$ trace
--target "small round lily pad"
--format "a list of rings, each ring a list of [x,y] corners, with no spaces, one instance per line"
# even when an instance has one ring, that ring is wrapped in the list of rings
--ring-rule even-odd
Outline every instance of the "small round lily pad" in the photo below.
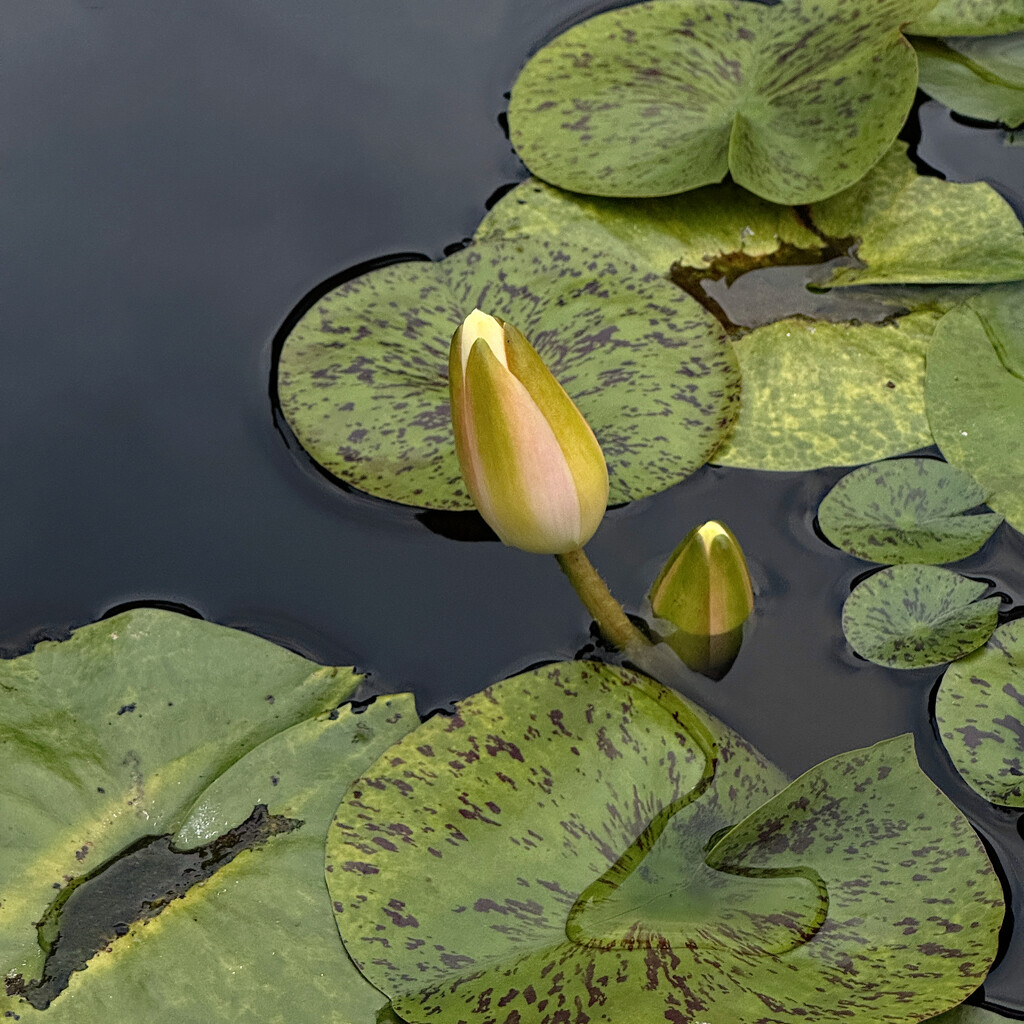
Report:
[[[950,666],[943,677],[936,697],[935,714],[943,742],[955,766],[971,787],[995,804],[1024,809],[1024,620],[1013,620],[996,629],[985,646]]]
[[[462,481],[452,437],[447,378],[449,344],[454,330],[474,306],[509,321],[526,335],[593,428],[608,461],[613,505],[665,490],[705,463],[732,424],[740,400],[736,357],[718,322],[690,297],[656,273],[560,239],[527,239],[476,243],[438,262],[404,262],[373,271],[329,291],[302,316],[283,345],[278,368],[278,389],[283,412],[304,447],[321,466],[348,484],[388,500],[429,508],[455,510],[473,508]]]
[[[942,664],[964,656],[984,644],[996,626],[999,603],[998,596],[977,600],[987,588],[985,584],[933,565],[903,564],[884,569],[858,584],[846,600],[842,614],[842,626],[848,642],[859,655],[876,664],[899,669],[914,669]]]
[[[1003,519],[994,513],[962,515],[984,502],[985,494],[967,474],[940,460],[924,458],[892,459],[860,468],[842,478],[824,498],[818,509],[818,522],[826,537],[839,548],[867,561],[891,564],[904,563],[934,564],[959,560],[977,551]]]

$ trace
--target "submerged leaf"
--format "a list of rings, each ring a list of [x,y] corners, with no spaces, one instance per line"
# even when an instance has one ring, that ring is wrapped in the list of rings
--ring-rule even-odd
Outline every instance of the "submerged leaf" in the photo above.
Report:
[[[509,109],[510,139],[534,175],[568,190],[604,196],[662,196],[721,181],[729,171],[736,183],[773,202],[808,203],[830,196],[861,178],[893,142],[910,109],[917,82],[916,62],[900,31],[901,23],[928,10],[933,0],[881,0],[867,8],[857,0],[786,0],[770,7],[738,0],[656,0],[602,13],[566,31],[530,59],[513,87]]]
[[[360,715],[332,710],[360,680],[351,670],[322,668],[256,637],[170,613],[139,609],[77,631],[67,643],[41,645],[29,656],[3,663],[0,681],[0,806],[0,872],[6,883],[0,913],[0,945],[9,994],[0,997],[0,1009],[13,1018],[79,1024],[218,1019],[251,1022],[288,1019],[297,1003],[318,1019],[370,1020],[384,999],[360,978],[338,946],[322,870],[323,835],[340,792],[390,744],[418,722],[410,697],[383,699]],[[259,831],[227,859],[216,852],[256,808]],[[126,849],[156,851],[134,870],[128,892],[112,880]],[[174,852],[187,846],[223,863],[207,882],[200,884],[188,854]],[[111,917],[134,899],[138,910],[123,917]],[[44,964],[36,933],[52,954]]]
[[[278,369],[281,407],[306,450],[326,469],[351,485],[396,502],[441,509],[471,509],[456,459],[448,400],[448,353],[452,332],[475,306],[513,323],[526,335],[593,428],[609,465],[612,505],[653,494],[685,478],[709,458],[736,415],[739,386],[734,354],[718,323],[692,299],[654,273],[559,239],[522,239],[515,242],[474,244],[438,262],[405,262],[374,271],[330,291],[301,318],[284,344]]]
[[[434,717],[389,751],[349,792],[328,835],[328,877],[344,942],[361,971],[390,996],[400,1017],[409,1020],[513,1021],[532,1024],[584,1014],[591,1022],[719,1019],[741,1024],[766,1020],[831,1020],[841,999],[844,1021],[913,1021],[956,1005],[980,982],[995,953],[1002,908],[1001,887],[970,824],[918,769],[909,736],[828,760],[785,789],[783,778],[740,738],[653,681],[611,667],[574,661],[518,676],[463,701],[453,718]]]
[[[988,505],[1017,530],[1024,531],[1024,285],[993,287],[946,314],[938,324],[928,356],[926,395],[927,418],[936,441],[948,461],[969,473],[986,492]]]
[[[735,344],[743,378],[743,403],[733,431],[713,458],[715,463],[727,466],[789,471],[858,464],[924,447],[933,443],[924,411],[925,356],[938,314],[918,312],[884,325],[833,324],[793,318],[755,329]]]
[[[1024,807],[1024,620],[1013,620],[997,628],[984,647],[949,667],[943,677],[936,696],[935,715],[943,742],[955,766],[971,787],[995,804],[1019,808]]]
[[[842,616],[843,630],[849,643],[857,653],[869,661],[892,668],[911,669],[937,665],[960,658],[984,644],[996,626],[999,604],[998,596],[977,600],[987,588],[985,584],[933,565],[901,564],[882,570],[859,583],[845,601]]]
[[[839,548],[864,560],[890,564],[911,562],[929,564],[956,561],[977,551],[1003,519],[995,514],[962,515],[984,502],[985,495],[969,476],[946,463],[934,459],[912,458],[893,460],[863,467],[842,478],[820,503],[817,517],[824,535]]]

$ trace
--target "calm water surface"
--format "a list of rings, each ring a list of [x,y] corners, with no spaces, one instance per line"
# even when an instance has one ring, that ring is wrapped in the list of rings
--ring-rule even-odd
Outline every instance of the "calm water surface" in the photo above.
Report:
[[[182,0],[172,5],[123,0],[6,0],[2,84],[4,156],[0,233],[6,244],[2,289],[5,332],[0,434],[4,498],[0,505],[0,648],[10,657],[130,602],[167,601],[273,639],[322,662],[360,665],[378,689],[412,689],[425,713],[540,660],[571,657],[590,642],[587,617],[553,561],[486,542],[458,542],[435,533],[413,512],[339,489],[312,467],[276,419],[269,390],[273,340],[291,310],[324,280],[364,261],[403,251],[437,256],[473,232],[492,193],[525,174],[497,123],[515,72],[537,44],[600,5],[570,0],[348,0]],[[938,670],[890,673],[850,654],[839,629],[839,608],[865,564],[829,547],[814,533],[814,509],[842,470],[786,475],[706,468],[668,493],[611,512],[588,551],[628,607],[636,608],[665,557],[691,525],[712,517],[727,520],[748,551],[760,589],[757,616],[737,664],[714,693],[718,712],[792,774],[834,753],[910,730],[917,734],[924,767],[967,811],[996,851],[1012,884],[1015,916],[1024,912],[1024,844],[1017,814],[996,811],[961,784],[932,735],[929,706]],[[920,157],[950,179],[989,179],[1024,215],[1024,148],[1009,146],[1003,132],[959,124],[937,103],[919,108]],[[1004,527],[962,570],[993,582],[1011,610],[1024,608],[1024,540]],[[984,998],[1024,1016],[1024,928],[984,988]]]

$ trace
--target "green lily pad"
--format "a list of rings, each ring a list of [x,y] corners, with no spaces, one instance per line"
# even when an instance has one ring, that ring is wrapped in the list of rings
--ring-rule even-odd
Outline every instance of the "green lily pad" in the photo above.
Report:
[[[734,355],[719,324],[699,304],[657,275],[558,239],[474,244],[438,262],[406,262],[376,270],[334,289],[302,316],[283,346],[278,371],[281,406],[291,426],[314,459],[337,477],[369,493],[403,503],[442,509],[472,509],[461,478],[452,438],[447,383],[448,350],[452,333],[474,306],[505,319],[523,331],[588,420],[604,450],[610,473],[612,505],[647,496],[677,483],[707,461],[736,415],[740,385]]]
[[[929,351],[925,395],[928,420],[936,441],[948,461],[969,473],[986,492],[988,505],[1017,530],[1024,531],[1024,313],[1024,287],[1017,285],[990,289],[947,313],[937,326]]]
[[[1024,230],[1010,205],[986,183],[956,183],[918,174],[903,142],[897,142],[870,173],[846,191],[812,207],[810,215],[816,227],[827,236],[857,238],[856,255],[865,267],[838,267],[823,285],[834,286],[903,283],[965,283],[1014,281],[1024,279]]]
[[[361,678],[350,669],[323,668],[256,637],[167,612],[138,609],[79,630],[66,642],[40,644],[32,654],[0,664],[0,875],[6,880],[0,911],[0,955],[8,986],[0,1007],[11,1019],[114,1023],[143,1020],[285,1021],[299,1002],[318,1018],[371,1022],[384,998],[363,981],[339,948],[322,871],[323,836],[339,795],[385,748],[418,722],[409,697],[379,702],[360,715],[334,710]],[[137,896],[122,891],[118,865],[134,863]],[[131,905],[127,916],[103,919]],[[202,864],[220,863],[212,875]]]
[[[655,0],[600,14],[564,32],[530,59],[514,85],[508,110],[512,143],[533,174],[562,188],[602,196],[665,196],[721,181],[729,171],[736,183],[773,202],[810,203],[836,193],[861,178],[892,144],[910,109],[917,84],[916,63],[899,27],[928,9],[933,0],[884,0],[867,8],[857,0],[784,0],[771,8],[739,0]]]
[[[997,628],[984,647],[949,667],[943,677],[936,697],[935,714],[943,742],[958,771],[972,787],[992,803],[1018,808],[1024,807],[1024,621],[1013,620]]]
[[[1011,35],[974,38],[959,37],[936,40],[920,38],[913,40],[920,67],[920,87],[932,97],[959,113],[976,119],[1001,123],[1012,129],[1024,124],[1024,31]]]
[[[733,431],[714,456],[714,462],[725,466],[790,471],[864,463],[918,449],[933,443],[924,408],[925,357],[938,315],[925,310],[882,325],[835,324],[790,318],[754,330],[735,344],[743,378],[743,403]]]
[[[433,718],[390,750],[349,792],[328,835],[329,882],[343,938],[356,964],[408,1021],[540,1021],[727,1020],[736,1024],[773,1020],[831,1020],[840,978],[844,1010],[851,1021],[915,1021],[958,1004],[982,979],[994,955],[1003,910],[1000,885],[970,824],[919,770],[907,735],[824,763],[784,790],[782,778],[737,736],[655,682],[610,666],[562,663],[515,677],[462,702],[454,718]]]
[[[623,259],[666,277],[673,265],[710,269],[716,274],[728,266],[742,272],[767,262],[781,262],[803,252],[808,263],[817,261],[826,244],[818,234],[805,224],[794,208],[769,202],[732,183],[710,186],[680,195],[641,199],[611,199],[570,193],[531,177],[503,196],[486,215],[473,237],[478,241],[535,237],[563,239],[597,250],[620,253]]]
[[[842,627],[848,641],[856,652],[869,661],[892,668],[911,669],[939,665],[962,657],[984,644],[995,629],[1000,602],[997,596],[976,600],[987,588],[985,584],[933,565],[901,564],[882,570],[859,583],[846,600],[842,614]]]
[[[965,558],[980,548],[1002,520],[1001,516],[989,513],[965,516],[961,514],[983,503],[986,495],[966,473],[936,459],[912,458],[889,461],[862,467],[842,478],[822,500],[817,517],[823,533],[837,547],[867,561],[886,563],[943,563]]]
[[[1014,0],[939,0],[930,11],[907,26],[906,32],[915,36],[976,36],[999,35],[1024,29],[1024,7]]]
[[[898,140],[884,157],[859,183],[803,212],[763,200],[733,184],[714,185],[673,197],[617,200],[571,194],[531,178],[510,191],[488,213],[474,235],[479,240],[536,237],[562,239],[603,251],[618,251],[624,259],[666,276],[691,268],[731,282],[740,275],[759,267],[819,263],[854,246],[861,266],[836,267],[821,286],[905,283],[989,283],[1024,279],[1024,231],[1010,205],[986,183],[953,183],[918,174],[904,143]],[[942,245],[936,244],[935,223],[942,223]]]

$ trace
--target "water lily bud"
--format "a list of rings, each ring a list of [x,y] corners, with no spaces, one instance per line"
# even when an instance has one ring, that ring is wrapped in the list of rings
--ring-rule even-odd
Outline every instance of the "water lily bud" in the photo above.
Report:
[[[695,670],[713,678],[721,678],[735,659],[742,641],[742,626],[753,610],[753,593],[747,564],[738,541],[729,529],[717,521],[710,521],[689,532],[673,553],[653,584],[648,598],[655,615],[676,627],[665,639],[684,662]]]
[[[608,473],[602,451],[588,423],[519,330],[497,318],[475,309],[455,332],[450,349],[449,372],[451,408],[457,453],[466,485],[481,514],[505,544],[533,552],[559,554],[579,549],[595,532],[605,512],[609,489]]]

